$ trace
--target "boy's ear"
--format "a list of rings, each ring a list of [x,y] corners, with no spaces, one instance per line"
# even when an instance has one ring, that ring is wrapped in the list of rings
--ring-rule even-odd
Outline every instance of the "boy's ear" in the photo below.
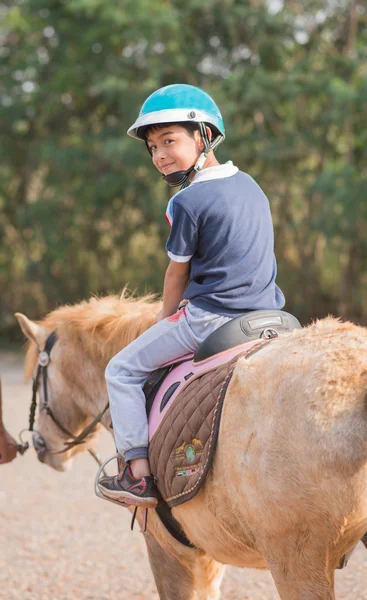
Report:
[[[210,127],[208,126],[206,126],[207,133],[210,141],[212,141],[212,131]]]
[[[194,132],[194,136],[195,136],[197,143],[198,141],[199,150],[202,151],[204,150],[204,143],[200,132],[198,130]]]

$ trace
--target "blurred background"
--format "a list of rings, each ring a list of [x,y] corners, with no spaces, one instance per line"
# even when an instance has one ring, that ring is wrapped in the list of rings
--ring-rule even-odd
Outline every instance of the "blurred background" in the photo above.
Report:
[[[169,231],[163,216],[171,191],[160,179],[144,146],[126,135],[145,98],[158,87],[177,82],[200,86],[213,96],[223,113],[228,137],[217,153],[220,161],[232,160],[256,179],[269,198],[274,221],[279,284],[287,298],[286,310],[295,313],[303,323],[330,313],[367,325],[367,183],[366,160],[367,132],[367,10],[363,2],[348,0],[121,0],[14,0],[0,3],[0,84],[0,339],[3,346],[22,339],[12,313],[20,311],[37,320],[59,304],[76,302],[95,294],[119,293],[125,285],[138,294],[162,291],[164,273],[168,260],[163,246]]]

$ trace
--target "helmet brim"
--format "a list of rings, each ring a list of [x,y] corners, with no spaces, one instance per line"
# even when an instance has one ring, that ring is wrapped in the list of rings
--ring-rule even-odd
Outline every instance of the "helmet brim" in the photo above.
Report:
[[[195,108],[189,109],[176,108],[178,109],[169,109],[152,112],[145,114],[140,114],[137,120],[127,131],[128,135],[137,139],[145,140],[145,130],[150,126],[165,123],[182,123],[186,122],[197,123],[203,122],[213,127],[218,134],[225,135],[223,121],[209,114],[204,111],[200,111]]]

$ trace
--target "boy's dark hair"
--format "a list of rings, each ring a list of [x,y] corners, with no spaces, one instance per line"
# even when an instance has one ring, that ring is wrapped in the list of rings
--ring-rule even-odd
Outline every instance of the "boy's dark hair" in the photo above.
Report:
[[[147,142],[147,138],[148,134],[156,131],[160,129],[175,125],[183,127],[192,137],[194,132],[195,131],[199,131],[199,125],[195,122],[186,122],[168,123],[162,123],[150,125],[145,128],[142,132],[139,128],[139,132],[144,138],[145,142]]]

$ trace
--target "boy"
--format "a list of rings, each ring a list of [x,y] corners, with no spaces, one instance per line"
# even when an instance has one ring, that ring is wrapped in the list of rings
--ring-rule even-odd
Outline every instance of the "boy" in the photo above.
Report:
[[[276,267],[273,246],[273,227],[267,198],[251,177],[241,172],[230,162],[220,165],[213,152],[223,140],[225,134],[222,116],[214,101],[201,89],[188,85],[176,84],[159,89],[145,101],[136,122],[128,131],[131,136],[145,141],[155,166],[169,185],[183,187],[170,200],[166,214],[171,230],[166,246],[170,261],[165,275],[162,312],[157,323],[114,357],[107,366],[106,377],[116,445],[128,465],[115,477],[103,477],[98,487],[104,496],[129,504],[152,508],[158,504],[158,494],[148,463],[148,430],[143,385],[149,374],[164,364],[196,350],[206,337],[225,322],[248,311],[262,309],[281,309],[284,304],[284,296],[275,283]],[[185,308],[175,314],[183,297],[189,301]]]

